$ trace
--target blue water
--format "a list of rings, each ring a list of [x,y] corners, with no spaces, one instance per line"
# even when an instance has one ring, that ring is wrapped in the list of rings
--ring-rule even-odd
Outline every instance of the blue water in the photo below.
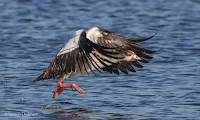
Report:
[[[63,0],[14,0],[10,1],[6,0],[0,0],[0,6],[1,10],[0,15],[0,104],[0,119],[3,120],[44,120],[49,119],[56,120],[60,119],[83,120],[102,120],[106,119],[121,120],[130,120],[134,119],[141,120],[170,120],[174,119],[183,120],[195,120],[200,119],[200,62],[199,58],[200,54],[200,4],[199,0],[140,0],[119,0],[115,1],[107,0],[103,1],[97,0],[88,0],[86,3],[81,0],[73,0],[69,1]],[[83,88],[88,94],[81,95],[75,91],[67,88],[57,99],[52,99],[52,93],[57,87],[56,80],[50,80],[33,83],[32,80],[39,76],[60,49],[68,40],[76,30],[83,28],[87,30],[95,26],[100,27],[128,37],[147,37],[152,35],[158,30],[157,36],[148,41],[141,43],[142,46],[157,51],[153,56],[154,57],[149,64],[143,64],[144,68],[128,75],[123,74],[119,76],[107,74],[92,76],[85,75],[80,77],[65,80],[65,83],[74,82]],[[43,109],[49,105],[63,106],[59,109]]]

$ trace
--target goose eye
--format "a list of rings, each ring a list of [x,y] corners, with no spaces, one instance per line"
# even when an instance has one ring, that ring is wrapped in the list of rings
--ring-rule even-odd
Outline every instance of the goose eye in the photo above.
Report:
[[[127,51],[125,53],[126,56],[131,56],[131,52]]]

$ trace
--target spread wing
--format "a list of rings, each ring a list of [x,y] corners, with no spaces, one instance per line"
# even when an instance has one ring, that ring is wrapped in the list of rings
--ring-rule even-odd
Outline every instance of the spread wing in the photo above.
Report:
[[[131,50],[135,53],[136,53],[138,57],[149,59],[153,58],[149,56],[144,53],[151,54],[155,52],[156,51],[147,50],[149,49],[144,48],[138,44],[136,43],[140,42],[151,39],[151,38],[155,36],[154,34],[153,36],[146,38],[129,38],[119,35],[116,34],[112,32],[99,28],[95,27],[87,31],[87,38],[97,44],[106,47],[112,47],[117,48],[119,49],[114,49],[114,51],[120,51]]]
[[[33,81],[38,81],[52,78],[63,77],[68,75],[71,73],[76,74],[80,74],[91,72],[89,71],[99,70],[104,67],[108,67],[109,66],[108,63],[113,63],[110,61],[106,61],[96,54],[95,55],[96,52],[104,54],[104,56],[108,56],[106,57],[112,56],[113,51],[112,53],[111,49],[113,50],[116,48],[110,48],[96,44],[86,38],[86,33],[78,35],[77,35],[73,38],[69,40],[67,44],[61,49],[57,55],[50,63],[47,69],[37,78]],[[117,52],[113,53],[116,54],[116,53]]]
[[[38,81],[53,78],[62,77],[67,76],[72,74],[75,74],[71,76],[76,76],[96,70],[100,71],[102,69],[105,71],[112,73],[119,74],[119,70],[127,74],[128,70],[132,72],[136,72],[132,65],[136,66],[137,67],[142,67],[142,65],[137,61],[131,61],[133,62],[126,61],[122,61],[114,62],[111,60],[105,59],[105,57],[115,59],[122,59],[122,57],[118,56],[120,54],[126,50],[131,50],[135,53],[141,58],[143,59],[139,61],[145,63],[149,62],[145,59],[151,59],[152,57],[145,54],[151,54],[155,51],[151,51],[144,48],[138,44],[137,43],[137,42],[141,42],[152,38],[154,36],[152,36],[148,38],[129,38],[115,34],[106,30],[98,28],[94,28],[90,29],[87,33],[87,39],[85,31],[77,32],[76,33],[74,38],[70,39],[66,45],[61,49],[57,55],[50,63],[47,69],[37,78],[33,81]],[[104,57],[100,56],[103,55]]]
[[[94,27],[87,32],[87,37],[95,43],[102,46],[109,47],[115,47],[120,49],[114,49],[114,51],[119,51],[132,50],[135,54],[141,58],[143,58],[139,62],[148,63],[148,59],[151,59],[154,58],[146,54],[152,54],[156,51],[152,51],[145,48],[139,45],[138,43],[143,41],[148,40],[155,36],[155,33],[153,36],[146,38],[130,38],[115,34],[115,33],[100,28]],[[111,73],[119,74],[119,70],[126,74],[128,74],[128,70],[132,72],[135,72],[135,70],[133,67],[133,66],[142,68],[141,67],[143,66],[137,61],[121,61],[108,67],[103,68],[103,70],[108,72]]]

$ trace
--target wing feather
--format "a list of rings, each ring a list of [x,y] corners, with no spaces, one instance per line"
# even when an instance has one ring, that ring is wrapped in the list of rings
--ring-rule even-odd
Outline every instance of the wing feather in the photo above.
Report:
[[[110,54],[114,54],[116,51],[116,54],[120,53],[127,50],[131,50],[136,53],[139,57],[150,59],[153,58],[145,54],[146,53],[151,54],[155,52],[156,51],[147,50],[149,49],[144,48],[138,44],[136,43],[140,42],[151,39],[151,38],[155,36],[156,34],[153,35],[153,36],[146,38],[130,38],[119,35],[116,34],[107,30],[101,28],[95,27],[87,31],[87,35],[88,39],[99,45],[110,48],[111,47],[115,48]],[[105,49],[105,53],[104,51],[100,54],[104,54],[107,52]],[[110,57],[112,56],[107,56]],[[116,49],[117,48],[119,49]],[[108,54],[110,53],[107,53]]]
[[[112,53],[108,51],[108,52],[103,49],[112,49],[114,48],[103,47],[98,45],[91,42],[87,42],[86,35],[84,39],[84,34],[81,33],[79,38],[76,38],[70,39],[68,43],[61,49],[57,55],[50,63],[48,67],[44,72],[42,72],[44,73],[34,80],[35,81],[43,80],[53,78],[61,77],[68,74],[77,72],[78,71],[82,73],[80,74],[86,73],[90,74],[89,73],[91,70],[92,72],[97,69],[99,70],[101,67],[96,64],[95,62],[100,62],[102,65],[104,62],[104,65],[109,66],[105,64],[104,61],[99,58],[100,59],[93,60],[93,59],[89,54],[94,50],[98,50],[98,52],[102,52],[106,54],[110,54]],[[94,63],[97,65],[95,67]]]
[[[128,70],[132,72],[136,72],[133,66],[141,68],[144,67],[137,61],[131,61],[133,62],[127,61],[113,62],[113,61],[103,58],[101,55],[106,56],[107,58],[119,60],[119,59],[123,59],[125,57],[120,56],[124,51],[129,50],[133,51],[138,56],[142,58],[143,59],[138,61],[145,63],[149,62],[145,59],[150,59],[154,58],[144,53],[151,54],[155,52],[147,49],[143,47],[136,43],[141,42],[150,39],[156,35],[146,38],[128,38],[100,28],[95,27],[95,28],[90,29],[87,33],[87,39],[86,37],[86,33],[81,31],[81,33],[79,32],[75,33],[75,37],[69,40],[67,44],[61,49],[57,55],[50,63],[47,69],[37,78],[33,81],[45,80],[46,79],[61,77],[72,73],[75,74],[81,74],[87,73],[89,76],[89,72],[93,72],[94,74],[94,70],[98,70],[100,73],[102,69],[103,70],[106,71],[110,73],[114,73],[119,75],[119,70],[126,74],[128,74]],[[95,54],[95,52],[93,51],[97,51],[100,55]],[[76,39],[77,35],[79,38],[79,40]]]

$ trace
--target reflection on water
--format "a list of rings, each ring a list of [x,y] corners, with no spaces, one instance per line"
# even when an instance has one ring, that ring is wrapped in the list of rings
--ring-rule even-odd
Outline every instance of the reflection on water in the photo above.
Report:
[[[51,114],[52,115],[59,118],[63,118],[77,120],[89,120],[91,119],[87,117],[84,113],[87,113],[88,111],[84,109],[80,108],[74,108],[76,109],[71,109],[58,111]]]
[[[79,108],[74,108],[72,109],[66,109],[58,111],[51,113],[51,116],[54,116],[56,118],[62,118],[76,120],[87,120],[100,119],[104,120],[103,119],[121,120],[126,120],[130,119],[130,115],[127,115],[118,113],[114,113],[110,112],[111,113],[106,113],[105,112],[104,117],[98,117],[96,118],[91,116],[91,118],[85,113],[91,113],[92,115],[92,112],[85,110],[87,109]]]

